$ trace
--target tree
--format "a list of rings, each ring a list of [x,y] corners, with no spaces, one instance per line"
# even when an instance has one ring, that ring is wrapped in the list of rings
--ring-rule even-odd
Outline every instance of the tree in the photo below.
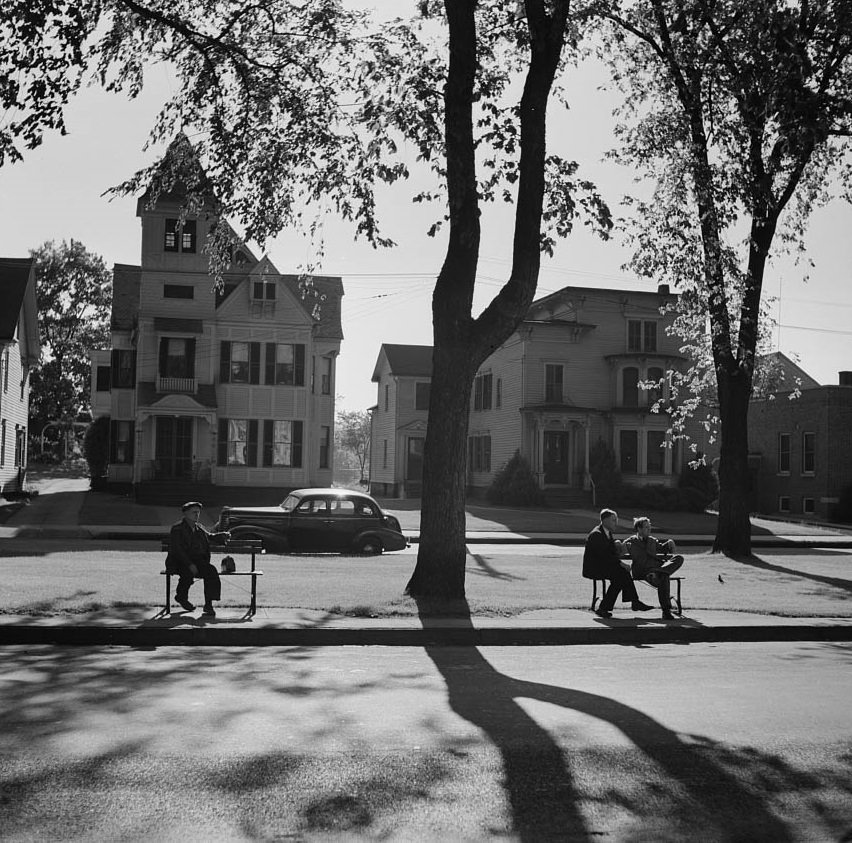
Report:
[[[623,126],[624,158],[644,168],[657,183],[652,200],[638,203],[635,269],[681,287],[681,329],[699,351],[709,324],[709,353],[702,366],[701,353],[691,375],[714,375],[721,434],[719,516],[713,550],[744,556],[752,551],[748,505],[747,422],[760,330],[761,297],[768,259],[777,242],[801,244],[809,212],[828,192],[828,179],[843,169],[844,139],[852,128],[852,3],[829,0],[749,0],[643,0],[611,7],[604,16],[617,25],[608,31],[608,51],[617,80],[626,92],[626,122]]]
[[[118,186],[119,192],[146,192],[150,202],[179,184],[186,195],[185,213],[209,212],[211,271],[218,276],[227,265],[234,242],[225,216],[242,225],[246,239],[263,243],[287,226],[314,226],[307,209],[327,206],[375,246],[392,245],[379,226],[376,188],[407,178],[413,165],[430,169],[437,186],[414,197],[420,201],[438,199],[443,215],[431,232],[447,227],[447,252],[433,295],[434,349],[430,406],[424,456],[421,534],[417,563],[407,589],[412,596],[464,597],[466,445],[469,397],[476,369],[514,330],[526,313],[536,290],[541,252],[569,233],[575,217],[583,212],[604,234],[611,225],[608,211],[590,184],[576,178],[577,165],[545,152],[546,113],[554,80],[564,63],[563,47],[578,37],[568,19],[570,0],[451,0],[419,0],[413,19],[378,22],[340,0],[303,3],[269,0],[260,7],[246,0],[81,0],[37,0],[35,6],[16,0],[7,14],[13,35],[0,45],[0,60],[8,65],[24,54],[26,85],[2,92],[7,108],[24,116],[0,128],[5,145],[38,143],[40,132],[61,125],[61,108],[74,85],[55,83],[61,67],[72,81],[91,68],[104,86],[136,96],[142,87],[146,62],[169,61],[180,83],[152,129],[152,142],[163,145],[185,130],[194,140],[171,144],[169,154]],[[483,202],[496,200],[515,203],[512,273],[491,303],[475,319],[472,314]],[[47,90],[47,108],[41,106],[41,90]]]
[[[351,456],[357,464],[360,471],[360,481],[363,485],[366,481],[367,473],[366,469],[370,454],[371,432],[371,415],[366,411],[347,411],[339,410],[336,415],[335,425],[336,443],[338,448]]]
[[[99,416],[87,428],[84,436],[83,451],[88,465],[91,483],[89,484],[95,489],[102,485],[107,474],[109,459],[110,416]]]
[[[34,430],[41,431],[48,422],[65,419],[72,423],[79,413],[90,409],[91,385],[91,367],[89,351],[108,344],[111,301],[111,277],[103,258],[86,250],[82,243],[72,239],[57,246],[52,240],[31,251],[35,267],[42,359],[31,375],[30,424]]]

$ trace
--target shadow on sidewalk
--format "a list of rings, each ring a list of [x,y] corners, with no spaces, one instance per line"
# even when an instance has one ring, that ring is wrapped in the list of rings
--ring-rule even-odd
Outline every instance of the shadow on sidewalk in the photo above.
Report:
[[[769,571],[790,576],[794,576],[814,582],[840,589],[852,594],[852,580],[815,574],[795,568],[768,563],[753,553],[751,557],[731,559],[731,563],[737,563],[760,570]],[[815,554],[809,552],[810,557]]]
[[[551,839],[591,840],[606,832],[592,827],[580,810],[582,784],[575,777],[575,759],[567,757],[557,740],[523,709],[523,701],[543,702],[562,707],[605,722],[620,730],[626,738],[667,776],[672,786],[666,800],[667,816],[658,816],[659,801],[629,789],[626,775],[622,791],[614,781],[609,796],[636,818],[637,823],[658,824],[667,830],[668,839],[686,839],[702,824],[709,839],[735,829],[737,839],[772,840],[780,843],[794,839],[790,831],[748,783],[769,769],[774,771],[775,778],[785,778],[782,760],[763,756],[750,748],[734,749],[694,735],[689,742],[648,715],[608,697],[564,687],[515,679],[496,670],[476,647],[426,646],[425,650],[445,680],[451,710],[484,732],[502,756],[504,783],[515,833],[523,842]],[[791,790],[802,786],[802,772],[790,770],[783,785]],[[426,629],[436,625],[422,600],[421,624]],[[464,620],[472,626],[469,612]]]

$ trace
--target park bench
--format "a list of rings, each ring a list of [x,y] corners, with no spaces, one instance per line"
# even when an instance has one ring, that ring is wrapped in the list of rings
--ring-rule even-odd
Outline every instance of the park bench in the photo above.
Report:
[[[237,570],[233,572],[220,572],[220,576],[223,580],[228,577],[250,577],[251,583],[251,600],[248,615],[254,615],[256,611],[257,578],[263,575],[263,571],[256,570],[256,555],[265,553],[261,539],[252,539],[248,540],[232,540],[224,544],[210,544],[211,554],[220,554],[224,556],[251,555],[251,570]],[[179,575],[169,572],[165,568],[159,573],[166,577],[164,613],[169,615],[171,603],[171,578]],[[168,553],[170,544],[168,539],[163,539],[161,543],[161,551]]]
[[[672,611],[679,616],[682,616],[682,583],[685,577],[681,576],[670,576],[670,582],[675,585],[675,593],[671,594]],[[591,610],[595,611],[598,601],[602,599],[608,585],[609,580],[605,578],[591,578],[593,585],[591,605]],[[641,582],[651,588],[657,589],[645,580],[636,580],[636,582]],[[600,593],[597,592],[600,587]]]

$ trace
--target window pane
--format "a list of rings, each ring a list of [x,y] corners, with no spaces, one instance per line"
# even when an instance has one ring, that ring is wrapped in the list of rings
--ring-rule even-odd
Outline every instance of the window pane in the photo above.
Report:
[[[563,399],[563,366],[548,364],[545,369],[545,401],[549,403],[562,403]]]
[[[622,374],[623,382],[623,387],[622,406],[633,407],[639,406],[638,396],[639,392],[638,385],[638,369],[634,367],[629,367],[624,369]]]
[[[292,385],[294,382],[294,349],[292,345],[286,344],[278,344],[276,347],[276,362],[275,383],[280,384]]]
[[[247,435],[248,424],[246,420],[234,419],[228,420],[228,465],[246,465]]]
[[[249,383],[249,344],[245,342],[233,342],[231,346],[231,377],[230,379],[232,383]]]
[[[656,351],[657,347],[657,327],[656,322],[649,321],[644,323],[644,351]]]
[[[642,323],[638,320],[628,320],[628,351],[641,351],[641,339]]]
[[[634,430],[620,431],[620,469],[622,473],[626,473],[633,474],[637,473],[638,441],[638,432]]]
[[[662,431],[648,431],[647,436],[647,449],[646,464],[648,473],[662,474],[664,471],[664,462],[665,452],[663,449],[663,444],[665,440],[665,433]]]

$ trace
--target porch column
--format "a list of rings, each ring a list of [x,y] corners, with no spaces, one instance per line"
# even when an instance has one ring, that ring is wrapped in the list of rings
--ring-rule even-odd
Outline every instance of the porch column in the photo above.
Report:
[[[543,461],[544,453],[544,426],[541,418],[537,418],[535,422],[536,426],[535,434],[535,438],[537,450],[536,459],[536,474],[539,488],[544,488],[545,482],[545,477]]]
[[[584,445],[584,463],[583,488],[588,491],[591,487],[590,476],[590,438],[589,434],[590,426],[590,422],[588,418],[586,418],[583,424],[584,434],[585,434]]]

